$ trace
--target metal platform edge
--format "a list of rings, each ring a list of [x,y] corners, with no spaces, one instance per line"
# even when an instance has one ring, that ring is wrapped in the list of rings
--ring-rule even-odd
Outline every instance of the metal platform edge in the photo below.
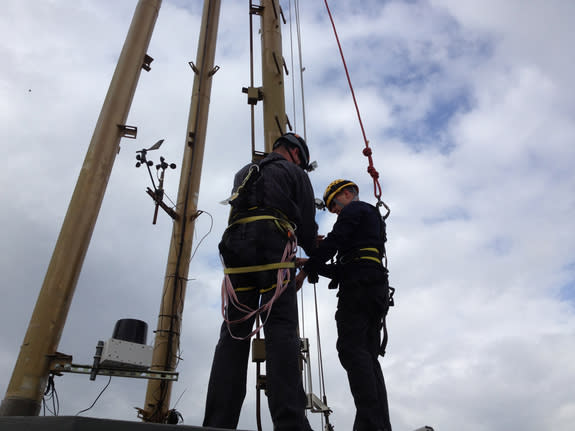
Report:
[[[161,431],[190,431],[195,430],[216,431],[221,429],[186,425],[173,425],[149,423],[105,419],[75,416],[36,416],[5,416],[0,418],[0,431]]]

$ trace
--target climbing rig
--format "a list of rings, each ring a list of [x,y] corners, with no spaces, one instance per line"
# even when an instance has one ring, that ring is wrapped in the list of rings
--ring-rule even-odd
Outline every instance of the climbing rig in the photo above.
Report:
[[[290,72],[282,52],[282,43],[281,24],[287,24],[286,16],[278,0],[262,0],[257,4],[250,0],[249,5],[250,24],[249,28],[250,58],[250,82],[248,87],[241,88],[247,96],[247,102],[250,106],[251,120],[251,149],[253,162],[259,160],[267,153],[271,152],[273,143],[288,130],[292,131],[292,124],[286,112],[285,103],[285,92],[284,71],[287,76]],[[310,385],[307,392],[307,407],[311,412],[323,414],[327,431],[334,429],[328,420],[331,410],[328,406],[325,394],[319,397],[313,393],[311,386],[312,377],[309,339],[301,338],[301,357],[302,371]],[[262,367],[265,361],[265,341],[258,330],[252,341],[252,360],[256,365],[256,415],[258,430],[262,430],[261,413],[261,395],[266,389],[266,378]],[[261,21],[262,87],[255,87],[254,70],[254,17],[260,17]],[[257,151],[255,141],[255,108],[259,101],[263,101],[264,151]],[[305,116],[301,56],[301,42],[299,28],[299,9],[298,2],[294,2],[294,10],[297,21],[297,28],[300,66],[299,65],[302,100],[302,114],[304,121],[304,140],[305,138]],[[295,106],[294,113],[293,126],[296,121]],[[259,327],[259,317],[255,323]],[[312,170],[317,165],[314,161]],[[290,1],[290,16],[292,11]],[[292,84],[295,88],[293,77]]]

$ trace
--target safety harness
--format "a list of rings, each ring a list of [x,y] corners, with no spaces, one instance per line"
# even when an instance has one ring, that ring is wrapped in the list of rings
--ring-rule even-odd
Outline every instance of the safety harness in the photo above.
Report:
[[[372,247],[368,247],[364,248],[360,248],[347,253],[339,258],[338,262],[343,265],[353,262],[358,262],[364,260],[375,262],[382,265],[382,254],[378,248]]]
[[[237,267],[224,267],[224,279],[222,283],[222,306],[221,310],[223,318],[227,324],[228,330],[233,339],[242,340],[252,337],[255,334],[264,326],[271,311],[274,302],[285,290],[291,280],[291,269],[295,267],[294,259],[297,251],[297,241],[295,235],[290,235],[287,242],[280,262],[260,265]],[[261,294],[275,289],[274,295],[266,303],[255,309],[241,303],[238,299],[236,292],[247,291],[255,289],[257,287],[244,287],[234,288],[230,278],[230,274],[237,274],[273,270],[277,270],[277,274],[276,283],[268,288],[259,290],[260,295]],[[266,313],[266,317],[249,335],[241,337],[234,335],[231,329],[231,325],[241,323],[261,313]],[[234,307],[245,314],[240,319],[232,320],[228,320],[227,311],[230,306]]]
[[[380,248],[374,247],[363,247],[351,250],[342,255],[337,257],[337,263],[332,265],[334,268],[327,270],[333,273],[333,277],[327,288],[334,289],[338,288],[339,282],[339,274],[345,270],[345,266],[352,263],[356,263],[364,261],[373,262],[382,266],[387,270],[387,259],[384,245]],[[384,357],[388,339],[388,333],[386,323],[386,313],[382,318],[380,324],[380,329],[383,333],[382,341],[380,345],[379,354]],[[385,217],[382,217],[378,206],[377,208],[378,214],[381,221],[380,231],[379,235],[385,245],[386,240],[386,230]],[[394,300],[393,296],[395,292],[395,288],[389,286],[388,307],[394,306]]]
[[[276,209],[262,207],[264,192],[264,188],[261,167],[270,161],[262,160],[259,164],[255,163],[250,166],[245,177],[234,193],[225,202],[231,204],[235,211],[231,212],[228,226],[226,230],[236,225],[265,221],[272,221],[280,232],[286,234],[286,243],[281,261],[272,263],[238,267],[226,267],[220,255],[224,269],[224,279],[222,283],[222,305],[221,312],[232,338],[242,340],[252,337],[264,326],[275,301],[285,290],[291,280],[291,271],[295,266],[295,258],[297,250],[297,238],[295,234],[295,227],[282,212]],[[256,286],[240,287],[234,287],[229,275],[250,273],[271,270],[277,270],[276,283],[268,287],[259,290],[260,295],[275,289],[273,296],[266,303],[255,309],[243,304],[238,300],[237,292],[255,290]],[[232,334],[231,325],[243,322],[261,313],[266,313],[266,318],[247,336],[240,337]],[[245,314],[239,320],[229,320],[227,311],[230,305]]]

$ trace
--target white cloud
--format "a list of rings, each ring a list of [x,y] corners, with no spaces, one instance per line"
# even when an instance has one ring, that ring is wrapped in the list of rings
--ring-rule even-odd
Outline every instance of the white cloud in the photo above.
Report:
[[[387,203],[393,208],[388,224],[391,282],[396,288],[396,306],[389,314],[390,345],[382,364],[388,387],[393,428],[414,429],[427,423],[439,430],[571,430],[575,415],[571,392],[574,382],[574,271],[575,164],[571,51],[573,3],[561,1],[507,2],[434,0],[377,2],[365,1],[331,5]],[[137,1],[6,1],[0,21],[0,54],[5,61],[0,73],[0,131],[4,161],[0,176],[1,314],[5,323],[0,334],[0,393],[4,393]],[[156,324],[172,224],[163,212],[152,226],[153,203],[145,193],[149,180],[143,168],[134,168],[135,152],[164,137],[165,143],[157,154],[178,165],[178,170],[166,172],[166,192],[175,200],[194,74],[187,63],[196,59],[201,5],[164,0],[149,50],[154,60],[150,73],[142,73],[127,124],[138,126],[138,139],[122,141],[59,348],[80,363],[91,363],[97,340],[110,337],[116,319],[133,316],[149,322],[149,344]],[[219,308],[221,273],[217,248],[229,210],[218,203],[229,195],[234,173],[250,156],[249,108],[241,88],[249,85],[248,7],[246,2],[225,0],[222,6],[216,61],[221,69],[214,75],[199,207],[213,216],[213,226],[191,262],[182,333],[183,362],[171,397],[189,425],[201,424],[209,369],[220,323]],[[318,197],[333,178],[351,178],[359,183],[362,198],[374,203],[361,132],[324,5],[301,4],[308,143],[320,169],[310,175]],[[352,428],[354,410],[346,378],[335,353],[335,294],[323,280],[318,287],[319,315],[328,400],[336,429]],[[146,382],[115,379],[89,415],[136,421],[134,406],[143,406]],[[63,414],[72,415],[89,406],[108,380],[100,376],[93,384],[84,376],[68,375],[55,379]],[[248,394],[240,422],[241,429],[255,429],[254,370],[250,367]],[[305,333],[315,341],[312,285],[304,289]],[[197,220],[194,244],[210,229],[211,219],[206,213]],[[335,217],[322,212],[317,216],[321,232],[328,231]],[[289,26],[283,27],[288,65]],[[291,112],[291,83],[285,85]],[[312,416],[314,430],[321,427],[318,416]],[[263,401],[266,428],[271,427]],[[301,133],[302,117],[295,118]],[[253,39],[259,51],[257,29]]]

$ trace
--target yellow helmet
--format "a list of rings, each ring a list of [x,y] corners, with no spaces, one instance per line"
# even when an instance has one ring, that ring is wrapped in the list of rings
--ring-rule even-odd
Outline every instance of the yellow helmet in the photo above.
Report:
[[[350,186],[355,188],[358,194],[359,192],[359,187],[353,182],[349,180],[341,179],[336,179],[329,184],[324,193],[323,198],[325,205],[328,210],[332,201],[335,196],[345,188]]]

